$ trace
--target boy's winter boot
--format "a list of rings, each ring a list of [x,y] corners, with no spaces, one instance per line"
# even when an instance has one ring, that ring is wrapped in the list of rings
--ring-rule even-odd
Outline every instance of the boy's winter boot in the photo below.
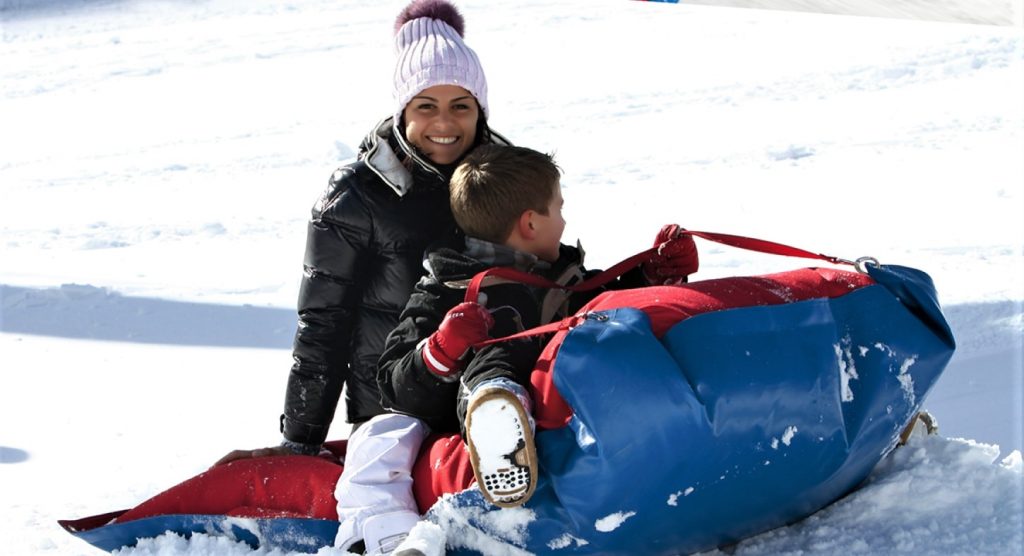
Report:
[[[533,423],[529,414],[530,400],[524,388],[513,382],[500,379],[483,383],[475,388],[468,403],[465,427],[471,463],[478,486],[487,500],[497,506],[506,508],[521,506],[533,495],[538,478],[538,464],[533,431]]]

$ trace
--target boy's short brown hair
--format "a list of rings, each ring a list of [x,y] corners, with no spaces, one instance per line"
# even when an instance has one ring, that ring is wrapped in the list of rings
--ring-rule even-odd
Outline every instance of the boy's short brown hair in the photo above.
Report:
[[[523,147],[491,145],[482,145],[473,150],[457,167],[450,182],[450,204],[456,222],[467,235],[495,243],[504,243],[510,235],[516,222],[525,211],[532,210],[545,215],[559,183],[561,172],[551,156]]]

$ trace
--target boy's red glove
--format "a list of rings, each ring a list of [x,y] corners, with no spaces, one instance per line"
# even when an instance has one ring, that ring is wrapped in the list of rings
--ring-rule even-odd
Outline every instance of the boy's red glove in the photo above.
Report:
[[[494,324],[494,320],[490,313],[479,303],[471,302],[463,302],[450,309],[438,328],[425,342],[421,351],[424,362],[430,371],[446,381],[452,381],[456,379],[462,367],[461,359],[469,350],[472,345],[488,339],[490,329]]]
[[[649,285],[668,285],[684,283],[688,281],[688,275],[695,273],[699,267],[699,258],[695,242],[691,235],[684,235],[685,229],[675,224],[670,224],[662,227],[657,236],[654,244],[659,250],[646,262],[642,266],[644,276]]]

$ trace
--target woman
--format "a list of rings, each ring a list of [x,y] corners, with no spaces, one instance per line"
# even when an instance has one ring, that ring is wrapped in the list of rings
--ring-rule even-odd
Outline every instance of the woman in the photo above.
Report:
[[[320,454],[344,386],[349,422],[358,425],[383,412],[376,378],[378,359],[417,281],[425,272],[421,259],[427,246],[457,230],[449,205],[448,182],[457,165],[475,146],[508,142],[488,128],[487,84],[477,56],[462,40],[463,20],[454,7],[442,0],[414,0],[396,20],[395,112],[373,129],[360,146],[358,160],[335,171],[324,194],[314,206],[308,229],[304,274],[298,304],[299,321],[281,426],[284,439],[280,446],[229,452],[214,468],[169,489],[116,517],[117,525],[150,517],[177,515],[311,518],[336,521],[365,501],[337,488],[342,470],[337,459],[293,456]],[[336,546],[353,549],[362,538],[368,551],[388,552],[419,516],[409,511],[405,523],[383,518],[351,528],[339,526]],[[436,484],[468,486],[456,457],[452,466],[438,471],[447,478]],[[658,260],[658,268],[671,261],[668,252]],[[103,515],[103,524],[111,524],[110,515]],[[341,457],[339,446],[329,446]]]
[[[318,454],[321,449],[345,384],[347,420],[356,426],[381,412],[375,369],[387,335],[393,329],[415,283],[423,273],[422,258],[425,247],[456,229],[448,201],[448,181],[455,167],[470,150],[481,144],[509,142],[488,128],[487,82],[477,55],[462,39],[464,21],[454,7],[443,0],[415,0],[397,17],[395,42],[397,59],[394,75],[395,114],[378,124],[361,143],[358,160],[335,171],[309,222],[303,277],[298,302],[299,320],[280,428],[284,438],[280,447],[232,451],[217,464],[249,457],[289,454]]]

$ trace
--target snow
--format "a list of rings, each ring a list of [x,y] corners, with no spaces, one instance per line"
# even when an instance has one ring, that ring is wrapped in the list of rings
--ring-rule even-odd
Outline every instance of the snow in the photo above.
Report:
[[[795,525],[769,532],[743,542],[735,553],[744,555],[851,554],[1019,554],[1022,540],[1020,453],[995,464],[998,453],[995,447],[966,440],[953,440],[936,437],[918,437],[883,461],[865,487]],[[988,496],[978,491],[1005,488],[1005,496]],[[721,551],[711,551],[713,555],[727,554]]]
[[[602,532],[609,532],[613,531],[622,525],[626,520],[635,516],[637,512],[633,511],[627,512],[617,512],[604,517],[597,520],[594,525],[596,530]]]
[[[834,344],[833,347],[835,351],[840,374],[841,400],[844,402],[851,402],[854,398],[853,391],[850,385],[850,380],[857,380],[859,377],[856,370],[856,366],[852,355],[852,351],[849,345],[852,341],[848,336],[844,336],[840,344]],[[862,347],[861,356],[863,356],[865,352]]]
[[[671,506],[678,506],[678,500],[680,496],[689,496],[695,489],[692,487],[687,487],[686,489],[677,492],[670,495],[666,503]]]
[[[909,373],[909,369],[916,361],[917,356],[913,356],[904,360],[900,367],[899,373],[897,377],[904,392],[904,395],[908,402],[912,404],[916,403],[916,397],[914,391],[913,377]]]
[[[1024,20],[1024,4],[1019,0],[881,0],[784,0],[688,0],[688,3],[729,7],[795,10],[822,13],[880,17],[892,17],[936,21],[1006,25],[1021,25]]]
[[[328,177],[380,116],[390,113],[391,23],[406,0],[367,3],[355,0],[7,1],[0,4],[0,369],[0,553],[94,555],[100,552],[60,530],[55,521],[126,508],[204,469],[231,448],[274,445],[287,374],[306,219]],[[914,438],[879,465],[865,487],[807,519],[738,543],[729,554],[1021,554],[1024,519],[1021,457],[1024,385],[1024,41],[1020,24],[1003,26],[613,0],[459,0],[467,20],[467,38],[487,68],[493,126],[514,142],[555,154],[564,171],[566,241],[583,240],[591,267],[604,267],[648,245],[662,222],[769,239],[849,259],[865,255],[930,272],[957,339],[958,351],[924,405],[939,419],[940,436]],[[815,263],[757,255],[700,241],[703,278],[782,271]],[[459,508],[447,508],[441,527],[488,554],[517,553],[508,543],[531,517],[528,512],[505,512],[488,532],[467,530]],[[279,555],[200,534],[188,541],[167,534],[121,553],[125,555]],[[1004,2],[961,3],[981,21],[1005,22]],[[906,0],[907,11],[918,18],[924,2]],[[349,429],[339,422],[330,435],[343,438]]]
[[[784,445],[789,446],[799,429],[795,426],[790,426],[785,429],[781,440]]]
[[[496,512],[485,513],[480,507],[472,508],[462,507],[455,503],[451,495],[444,495],[432,509],[435,519],[446,533],[446,538],[453,544],[489,555],[520,556],[529,553],[515,546],[523,543],[526,526],[537,517],[534,511],[524,507],[511,508]],[[479,528],[472,523],[480,524]]]
[[[553,550],[559,550],[574,546],[584,546],[590,543],[585,540],[578,538],[568,533],[567,533],[550,542],[547,547]]]
[[[444,556],[445,552],[445,532],[440,526],[429,521],[421,521],[414,526],[405,542],[407,544],[402,548],[419,549],[423,556]]]

